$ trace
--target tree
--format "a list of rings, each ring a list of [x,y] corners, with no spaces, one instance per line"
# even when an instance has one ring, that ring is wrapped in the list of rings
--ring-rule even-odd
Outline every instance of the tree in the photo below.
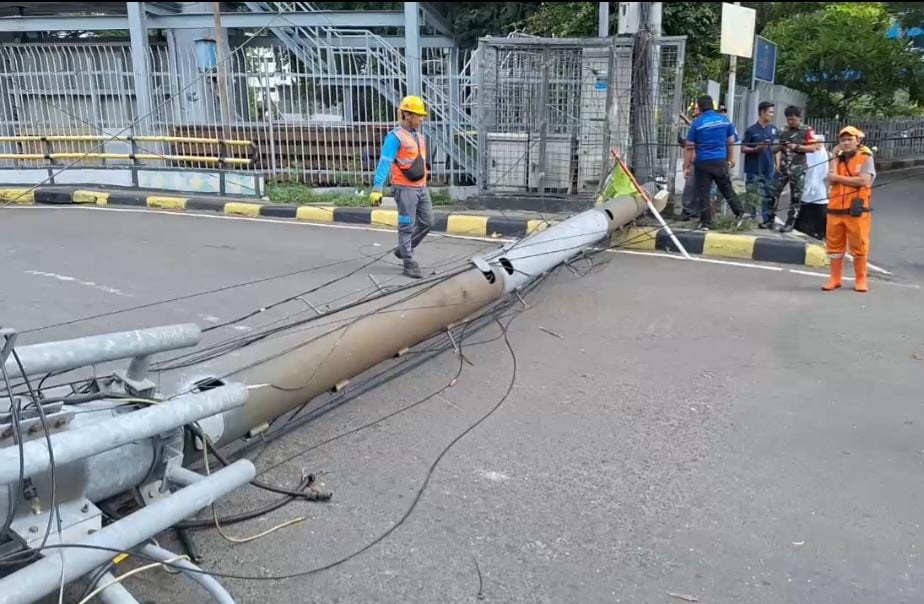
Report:
[[[907,108],[900,107],[902,98],[919,107],[924,101],[924,61],[907,40],[889,39],[886,35],[892,21],[884,4],[856,2],[825,5],[821,11],[792,16],[769,25],[763,34],[779,45],[777,77],[779,83],[804,91],[810,95],[809,111],[814,115],[824,117],[855,115],[887,115]]]

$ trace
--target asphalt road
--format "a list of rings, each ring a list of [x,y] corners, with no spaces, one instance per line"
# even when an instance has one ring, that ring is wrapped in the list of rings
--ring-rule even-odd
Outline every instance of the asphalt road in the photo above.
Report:
[[[921,193],[924,188],[924,167],[881,174],[877,177],[874,199],[873,237],[871,243],[871,256],[875,262],[888,266],[896,272],[924,283],[924,198]]]
[[[227,528],[235,538],[253,534],[301,514],[305,522],[249,544],[232,546],[211,530],[196,534],[207,569],[263,576],[263,581],[224,580],[239,602],[678,602],[687,595],[709,603],[915,603],[924,600],[924,572],[920,563],[924,408],[920,394],[924,385],[924,292],[904,283],[874,282],[871,294],[820,292],[822,277],[778,270],[630,254],[605,254],[584,278],[562,270],[552,275],[508,328],[509,348],[497,325],[470,336],[458,383],[416,407],[289,461],[263,478],[293,485],[304,470],[316,473],[335,496],[329,504],[294,504],[254,522]],[[359,256],[352,264],[36,333],[31,341],[176,321],[227,319],[246,309],[310,288],[365,263],[362,252],[386,251],[393,234],[181,216],[79,210],[15,209],[0,215],[0,234],[8,260],[1,265],[3,323],[27,328]],[[450,351],[331,412],[261,451],[256,464],[264,469],[331,437],[366,424],[430,395],[449,383],[461,365]],[[191,602],[200,594],[179,579],[156,570],[127,580],[141,602]],[[442,457],[411,515],[381,542],[331,570],[283,582],[272,578],[329,564],[361,549],[394,526],[409,510],[432,464],[451,441],[498,405],[512,382],[512,390],[498,409]],[[423,264],[446,263],[472,252],[480,243],[434,238],[421,250]],[[377,264],[332,287],[328,297],[355,296],[371,285],[366,273],[400,280],[396,267]],[[246,488],[219,504],[221,514],[258,506],[272,498]],[[883,187],[877,208],[891,207]]]

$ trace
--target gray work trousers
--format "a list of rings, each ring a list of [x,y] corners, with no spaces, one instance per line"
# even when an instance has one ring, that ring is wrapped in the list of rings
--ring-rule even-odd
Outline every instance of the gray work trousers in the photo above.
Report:
[[[398,211],[398,233],[399,251],[406,264],[413,259],[413,251],[428,234],[433,224],[433,214],[432,203],[429,191],[426,187],[399,187],[394,187],[394,196]]]

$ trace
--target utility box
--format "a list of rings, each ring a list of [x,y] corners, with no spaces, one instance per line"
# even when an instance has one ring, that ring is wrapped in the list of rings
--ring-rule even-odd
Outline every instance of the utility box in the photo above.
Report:
[[[488,166],[487,175],[491,190],[499,192],[512,192],[523,191],[527,186],[527,164],[529,137],[528,133],[510,132],[506,133],[498,132],[493,132],[487,134]]]

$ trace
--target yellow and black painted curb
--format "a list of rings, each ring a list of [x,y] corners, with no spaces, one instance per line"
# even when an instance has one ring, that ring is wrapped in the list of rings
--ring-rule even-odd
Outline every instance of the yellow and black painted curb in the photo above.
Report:
[[[210,211],[236,216],[277,218],[311,222],[362,225],[395,229],[398,223],[398,212],[392,209],[337,207],[332,206],[269,204],[239,199],[174,195],[133,190],[112,189],[106,190],[55,186],[34,188],[0,188],[0,204],[85,205],[138,207],[170,211]],[[795,239],[714,232],[675,231],[676,236],[689,253],[707,256],[820,267],[829,265],[823,246]],[[518,238],[547,227],[551,223],[546,221],[460,213],[445,213],[435,212],[433,231],[462,236],[499,238]],[[616,233],[613,243],[619,247],[642,250],[678,251],[664,229],[640,226],[627,228]]]
[[[211,211],[233,216],[278,218],[312,222],[363,225],[384,228],[398,228],[398,211],[393,209],[338,207],[317,205],[269,204],[241,199],[187,196],[118,189],[102,190],[78,188],[51,187],[47,188],[40,187],[33,190],[26,188],[0,188],[0,204],[86,205],[136,207],[175,211]],[[500,238],[518,238],[547,227],[550,223],[544,220],[534,220],[523,218],[507,218],[475,214],[435,212],[432,231],[464,236]]]
[[[675,230],[674,234],[689,254],[744,260],[801,265],[812,267],[823,267],[829,264],[824,246],[802,240],[779,237],[770,237],[745,234]],[[653,227],[632,227],[616,233],[613,243],[620,247],[639,250],[659,250],[673,252],[679,252],[666,230]]]

